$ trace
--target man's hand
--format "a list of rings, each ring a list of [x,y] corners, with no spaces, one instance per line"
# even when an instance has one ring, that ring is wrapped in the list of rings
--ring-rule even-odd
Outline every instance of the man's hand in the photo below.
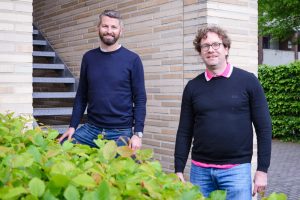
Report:
[[[185,180],[183,174],[184,173],[178,172],[176,174],[180,180],[181,181],[184,183],[185,183]]]
[[[129,143],[129,147],[134,151],[140,149],[142,145],[142,139],[136,135],[133,135],[130,140]]]
[[[68,140],[71,140],[72,137],[75,132],[75,129],[72,127],[68,128],[68,129],[58,140],[60,144],[66,137]]]
[[[256,171],[253,182],[254,182],[254,185],[253,194],[251,195],[255,196],[257,192],[258,193],[264,193],[267,185],[267,173],[260,171]]]

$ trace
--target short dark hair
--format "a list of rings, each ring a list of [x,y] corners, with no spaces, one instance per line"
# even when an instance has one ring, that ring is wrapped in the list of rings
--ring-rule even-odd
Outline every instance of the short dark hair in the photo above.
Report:
[[[230,49],[231,43],[231,41],[225,30],[218,26],[214,25],[206,25],[206,26],[199,29],[197,34],[193,42],[195,49],[197,52],[201,53],[201,40],[207,38],[207,33],[210,32],[216,33],[222,40],[222,42],[225,48],[228,47],[226,48]]]
[[[119,12],[114,10],[104,10],[99,16],[99,21],[98,25],[99,27],[102,21],[102,17],[105,16],[112,18],[118,19],[120,21],[120,25],[122,25],[122,20],[121,16]]]

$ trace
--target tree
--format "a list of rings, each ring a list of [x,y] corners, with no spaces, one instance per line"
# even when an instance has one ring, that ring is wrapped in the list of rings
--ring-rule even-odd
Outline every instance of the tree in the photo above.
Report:
[[[298,55],[297,51],[299,42],[300,20],[300,0],[258,0],[258,15],[259,35],[262,36],[270,35],[275,39],[284,40],[293,37],[293,42],[295,54],[295,59],[298,59]]]

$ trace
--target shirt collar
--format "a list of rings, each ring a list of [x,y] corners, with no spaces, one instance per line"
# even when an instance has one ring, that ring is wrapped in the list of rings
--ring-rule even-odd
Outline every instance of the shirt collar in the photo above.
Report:
[[[215,74],[211,73],[206,67],[205,73],[205,77],[206,81],[210,81],[212,78],[222,76],[228,78],[231,76],[233,68],[231,64],[229,63],[227,63],[227,65],[224,71],[220,74]]]

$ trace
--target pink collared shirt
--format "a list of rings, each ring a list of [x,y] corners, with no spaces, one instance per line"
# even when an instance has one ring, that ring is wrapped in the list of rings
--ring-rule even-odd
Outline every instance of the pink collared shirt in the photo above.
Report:
[[[205,74],[205,79],[208,81],[210,81],[212,78],[222,76],[228,78],[229,78],[232,73],[233,69],[232,65],[229,63],[227,63],[227,65],[224,71],[220,74],[215,74],[211,73],[206,67]],[[213,168],[224,169],[228,169],[233,167],[239,164],[226,164],[222,165],[214,164],[210,164],[194,161],[196,160],[192,160],[192,163],[197,166],[207,168]]]
[[[227,63],[227,65],[224,71],[220,74],[214,74],[210,72],[206,67],[206,69],[204,75],[205,73],[205,79],[208,81],[210,81],[212,78],[222,76],[228,78],[229,78],[232,72],[233,68],[231,64],[229,63]]]

